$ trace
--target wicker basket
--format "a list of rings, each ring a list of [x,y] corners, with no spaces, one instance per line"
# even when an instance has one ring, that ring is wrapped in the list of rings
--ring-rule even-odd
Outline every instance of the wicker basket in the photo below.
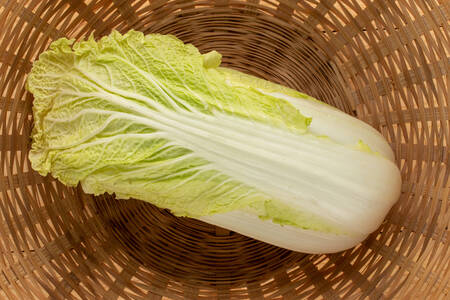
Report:
[[[448,225],[450,220],[449,197],[449,146],[450,0],[305,0],[301,1],[249,0],[184,1],[114,0],[51,0],[0,0],[0,297],[14,299],[118,299],[393,299],[448,299],[450,272]],[[24,90],[24,82],[32,63],[51,41],[63,36],[80,39],[91,33],[97,38],[115,29],[124,32],[132,28],[145,32],[171,33],[205,51],[216,49],[224,55],[223,64],[301,90],[367,122],[382,132],[394,149],[403,177],[402,195],[379,230],[363,243],[348,251],[331,255],[306,255],[285,250],[194,220],[176,217],[141,201],[118,201],[109,196],[93,197],[78,189],[68,188],[50,177],[43,178],[33,171],[27,158],[30,142],[32,96]]]

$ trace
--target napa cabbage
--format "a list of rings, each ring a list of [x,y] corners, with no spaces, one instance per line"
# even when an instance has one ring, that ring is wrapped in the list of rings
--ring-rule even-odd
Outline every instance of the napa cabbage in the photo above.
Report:
[[[63,38],[53,42],[34,64],[27,80],[27,88],[34,96],[33,108],[34,124],[31,149],[29,156],[33,169],[44,175],[50,174],[68,186],[81,185],[84,191],[96,195],[110,193],[121,199],[136,198],[169,210],[176,215],[196,218],[231,229],[261,240],[294,250],[309,252],[331,252],[351,247],[377,228],[399,195],[400,177],[392,152],[384,138],[372,127],[307,95],[280,85],[221,66],[221,54],[215,51],[201,54],[197,48],[170,35],[153,34],[145,35],[134,30],[122,35],[115,31],[97,41],[93,37],[79,42]]]

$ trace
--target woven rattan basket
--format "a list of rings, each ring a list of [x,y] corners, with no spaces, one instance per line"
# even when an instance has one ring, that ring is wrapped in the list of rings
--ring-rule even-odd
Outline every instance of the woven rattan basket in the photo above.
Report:
[[[446,0],[285,0],[218,0],[214,1],[92,0],[0,0],[0,298],[23,299],[290,299],[448,299],[450,274],[448,225],[450,220],[449,197],[449,144],[450,2]],[[132,28],[145,32],[171,33],[205,51],[216,49],[224,55],[222,64],[301,90],[367,122],[382,132],[393,148],[403,177],[402,195],[381,227],[363,243],[348,251],[330,255],[306,255],[285,250],[194,220],[177,217],[138,200],[120,201],[109,196],[95,197],[84,194],[80,188],[68,188],[49,176],[44,178],[31,170],[27,156],[30,145],[32,95],[25,91],[24,84],[32,63],[51,41],[64,36],[80,39],[92,33],[98,38],[114,29],[124,32]]]

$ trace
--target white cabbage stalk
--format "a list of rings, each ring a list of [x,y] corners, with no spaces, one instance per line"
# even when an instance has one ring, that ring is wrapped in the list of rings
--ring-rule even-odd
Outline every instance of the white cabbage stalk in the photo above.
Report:
[[[184,44],[174,37],[155,34],[145,36],[140,32],[131,31],[124,35],[115,32],[97,42],[92,39],[77,43],[64,39],[57,40],[34,64],[27,82],[27,89],[34,94],[34,122],[32,150],[29,155],[33,168],[43,175],[50,173],[64,183],[73,186],[80,183],[85,192],[94,194],[113,193],[120,199],[137,198],[169,210],[176,215],[193,217],[287,249],[310,253],[338,252],[356,245],[377,229],[399,196],[401,181],[392,151],[383,137],[372,127],[334,108],[294,90],[229,69],[219,67],[221,55],[215,51],[202,55],[194,46]]]

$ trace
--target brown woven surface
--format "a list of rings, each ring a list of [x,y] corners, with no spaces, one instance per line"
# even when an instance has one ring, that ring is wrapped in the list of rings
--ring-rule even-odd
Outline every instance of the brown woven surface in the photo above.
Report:
[[[198,299],[356,299],[393,299],[448,299],[450,274],[448,225],[450,220],[449,197],[449,146],[450,0],[314,0],[292,1],[234,0],[198,1],[102,0],[82,1],[0,0],[0,299],[99,299]],[[27,155],[30,145],[32,96],[24,90],[24,81],[32,63],[51,41],[64,36],[81,38],[93,32],[96,37],[107,34],[114,28],[124,32],[132,28],[145,32],[171,33],[205,51],[215,49],[223,53],[225,65],[301,90],[364,120],[382,132],[394,148],[403,179],[402,196],[379,230],[362,244],[346,252],[330,255],[306,255],[277,248],[195,220],[175,217],[142,201],[119,201],[107,196],[95,198],[82,193],[81,189],[67,188],[50,177],[43,178],[31,170]]]

